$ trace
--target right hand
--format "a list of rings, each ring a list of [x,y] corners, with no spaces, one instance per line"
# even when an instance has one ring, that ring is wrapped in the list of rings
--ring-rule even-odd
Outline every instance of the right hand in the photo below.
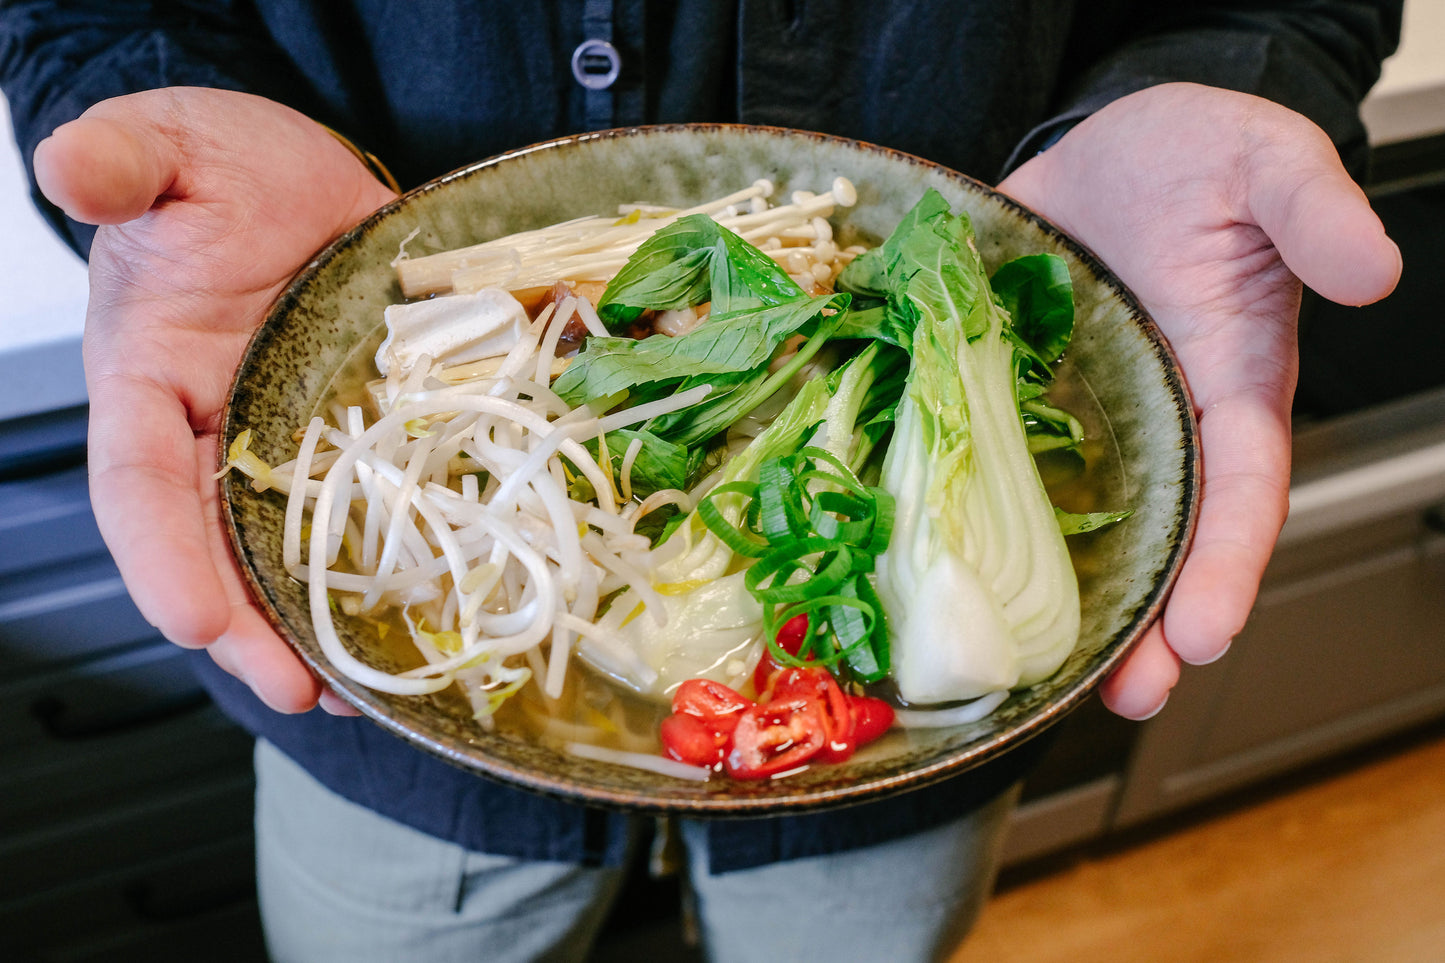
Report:
[[[1256,96],[1190,84],[1161,84],[1121,98],[1086,119],[1047,151],[1027,161],[999,187],[1042,214],[1096,252],[1138,296],[1171,344],[1189,384],[1199,421],[1203,476],[1198,528],[1160,619],[1099,690],[1104,703],[1124,717],[1143,720],[1159,710],[1179,677],[1181,663],[1205,664],[1221,657],[1245,624],[1289,504],[1291,403],[1297,374],[1297,324],[1302,282],[1338,304],[1362,305],[1388,295],[1401,275],[1401,255],[1323,131],[1297,113]]]
[[[325,128],[289,108],[252,95],[212,89],[177,88],[142,92],[105,101],[55,131],[35,152],[36,177],[44,195],[77,221],[99,225],[90,256],[90,296],[83,345],[90,408],[89,459],[91,497],[99,528],[142,615],[181,647],[204,647],[219,666],[245,682],[266,704],[279,711],[350,710],[315,678],[252,604],[221,526],[215,473],[221,412],[240,356],[273,299],[313,253],[394,196]]]

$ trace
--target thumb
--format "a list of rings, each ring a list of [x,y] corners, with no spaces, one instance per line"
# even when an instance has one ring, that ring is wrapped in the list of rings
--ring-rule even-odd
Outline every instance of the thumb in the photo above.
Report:
[[[1395,288],[1402,271],[1402,257],[1359,186],[1350,178],[1325,134],[1301,118],[1286,118],[1290,125],[1270,118],[1257,126],[1265,128],[1265,148],[1248,154],[1245,203],[1254,222],[1270,237],[1285,264],[1306,285],[1327,299],[1346,305],[1365,305],[1383,298]],[[1277,124],[1286,130],[1277,135],[1272,129]]]
[[[34,165],[36,179],[43,195],[74,220],[94,225],[123,223],[143,215],[173,184],[179,171],[179,153],[172,142],[153,128],[143,128],[88,113],[59,127],[35,148]]]
[[[240,217],[246,208],[288,212],[288,219],[332,237],[395,196],[326,128],[293,109],[258,96],[210,88],[162,88],[103,100],[38,144],[34,156],[35,177],[43,194],[74,220],[94,224],[120,224],[140,217],[154,207],[158,198],[222,203],[225,217]],[[308,244],[319,239],[308,233]]]

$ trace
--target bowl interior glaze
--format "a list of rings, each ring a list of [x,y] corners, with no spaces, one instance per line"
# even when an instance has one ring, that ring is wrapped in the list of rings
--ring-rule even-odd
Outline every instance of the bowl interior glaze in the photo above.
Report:
[[[840,240],[880,241],[929,186],[971,216],[983,257],[990,267],[1017,255],[1050,250],[1069,262],[1079,310],[1069,358],[1104,416],[1087,425],[1118,458],[1101,482],[1100,507],[1133,509],[1128,522],[1092,535],[1080,573],[1084,609],[1081,643],[1060,671],[1045,682],[1015,694],[984,721],[952,728],[895,732],[841,766],[815,768],[777,782],[742,783],[719,778],[700,784],[578,758],[519,737],[481,731],[452,697],[394,697],[365,689],[336,672],[323,656],[310,625],[305,588],[286,575],[281,560],[282,500],[274,493],[257,493],[233,473],[222,482],[223,515],[252,593],[279,633],[341,695],[394,734],[453,763],[522,788],[604,806],[705,815],[744,815],[842,806],[917,787],[969,769],[1034,736],[1080,703],[1133,645],[1158,613],[1182,561],[1197,511],[1199,462],[1195,426],[1184,384],[1166,343],[1136,301],[1095,257],[1044,221],[976,181],[909,155],[849,140],[773,128],[692,125],[633,129],[574,137],[530,147],[475,164],[420,187],[382,209],[320,253],[277,300],[238,368],[226,414],[222,450],[246,427],[254,430],[252,450],[273,465],[295,456],[292,432],[317,410],[339,372],[353,371],[377,344],[384,306],[402,299],[389,264],[405,242],[413,254],[455,247],[637,201],[682,205],[730,192],[763,176],[780,189],[826,190],[838,174],[854,181],[859,203],[833,218]],[[340,622],[341,637],[358,652],[366,649],[354,627]]]

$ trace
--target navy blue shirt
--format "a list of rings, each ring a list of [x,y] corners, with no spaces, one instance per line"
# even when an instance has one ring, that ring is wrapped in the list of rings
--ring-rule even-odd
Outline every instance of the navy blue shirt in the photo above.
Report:
[[[1116,0],[938,0],[576,0],[463,2],[380,0],[74,0],[64,3],[9,0],[0,12],[0,78],[24,158],[54,129],[102,98],[172,84],[247,90],[289,104],[368,147],[408,187],[489,155],[567,133],[654,122],[735,121],[821,130],[906,150],[990,182],[1112,99],[1153,84],[1186,80],[1257,93],[1298,110],[1326,129],[1352,170],[1362,169],[1367,146],[1356,108],[1398,39],[1401,1],[1151,2]],[[222,708],[251,732],[269,739],[337,793],[433,835],[496,854],[538,859],[613,862],[621,858],[626,817],[514,790],[422,754],[366,719],[274,714],[200,654],[196,668]],[[1039,750],[1037,740],[1000,760],[942,784],[880,802],[814,815],[712,822],[711,867],[721,871],[885,841],[964,813],[1024,775]],[[600,90],[583,82],[608,64],[573,65],[574,52],[587,39],[607,40],[618,53],[617,78]],[[36,202],[67,241],[84,254],[94,230],[67,220],[35,192]]]

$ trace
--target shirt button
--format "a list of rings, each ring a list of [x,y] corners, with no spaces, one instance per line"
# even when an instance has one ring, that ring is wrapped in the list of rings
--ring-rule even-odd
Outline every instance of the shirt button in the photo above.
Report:
[[[609,42],[596,38],[586,40],[576,47],[571,58],[571,67],[574,78],[582,86],[590,90],[603,90],[611,86],[619,76],[621,59],[617,49]]]

